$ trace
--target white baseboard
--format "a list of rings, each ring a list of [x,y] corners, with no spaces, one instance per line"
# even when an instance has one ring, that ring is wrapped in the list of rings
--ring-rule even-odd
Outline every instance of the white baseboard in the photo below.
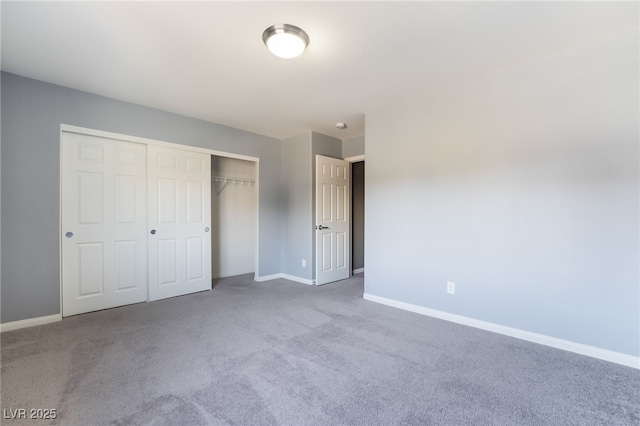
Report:
[[[356,274],[363,273],[365,271],[364,267],[362,268],[354,269],[352,272],[352,274]]]
[[[412,312],[448,321],[532,342],[583,355],[631,367],[636,369],[640,369],[640,357],[634,356],[574,342],[549,336],[478,320],[471,318],[445,312],[382,297],[364,293],[363,298],[367,300]]]
[[[280,274],[281,278],[309,285],[315,285],[315,282],[312,280],[294,276],[286,274]]]
[[[262,282],[280,278],[289,280],[309,285],[315,285],[313,280],[303,278],[290,275],[286,274],[280,273],[278,274],[274,274],[266,276],[259,277],[255,277],[254,280],[258,282]]]
[[[51,323],[61,321],[63,316],[60,314],[56,314],[52,315],[22,320],[4,323],[0,324],[0,332],[4,332],[9,331]]]
[[[275,279],[281,278],[281,274],[271,274],[273,275],[260,276],[256,276],[254,277],[254,281],[259,282],[269,281]]]

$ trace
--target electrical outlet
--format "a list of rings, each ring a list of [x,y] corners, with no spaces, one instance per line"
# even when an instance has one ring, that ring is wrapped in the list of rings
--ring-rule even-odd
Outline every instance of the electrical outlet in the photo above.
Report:
[[[302,267],[305,268],[306,268],[306,259],[302,259],[301,264]]]
[[[447,282],[447,293],[450,294],[455,294],[455,283],[453,282]]]

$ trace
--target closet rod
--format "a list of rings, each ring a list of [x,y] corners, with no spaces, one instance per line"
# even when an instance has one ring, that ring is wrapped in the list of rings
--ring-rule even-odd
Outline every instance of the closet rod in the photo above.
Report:
[[[234,178],[217,176],[213,176],[212,175],[211,180],[217,182],[223,182],[222,188],[218,191],[217,190],[217,195],[220,195],[229,183],[242,184],[248,184],[253,185],[255,182],[255,180],[244,179],[238,178]]]
[[[212,181],[221,182],[229,182],[236,183],[251,184],[255,183],[255,180],[239,178],[228,177],[216,176],[212,176],[211,179]]]

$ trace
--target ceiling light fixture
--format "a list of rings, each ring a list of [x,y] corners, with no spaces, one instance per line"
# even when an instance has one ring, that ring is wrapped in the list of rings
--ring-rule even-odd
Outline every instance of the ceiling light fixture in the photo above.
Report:
[[[262,37],[263,41],[269,50],[276,56],[287,59],[296,57],[303,53],[309,43],[309,38],[305,31],[296,26],[288,24],[276,24],[267,28],[263,33]]]
[[[348,127],[346,123],[342,122],[337,122],[336,124],[336,128],[342,130],[347,128]]]

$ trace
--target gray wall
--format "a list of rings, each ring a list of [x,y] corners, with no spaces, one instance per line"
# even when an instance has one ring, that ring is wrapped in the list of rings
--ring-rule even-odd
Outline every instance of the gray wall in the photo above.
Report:
[[[282,221],[282,273],[309,280],[315,279],[315,154],[341,158],[342,148],[342,141],[338,139],[315,132],[306,132],[300,135],[286,139],[282,141],[282,204],[283,208]],[[306,259],[306,267],[301,267],[302,259]]]
[[[1,161],[2,229],[1,251],[2,255],[1,323],[60,313],[59,220],[59,152],[61,123],[256,157],[260,158],[260,195],[259,274],[263,276],[280,272],[280,206],[281,156],[279,140],[203,121],[110,99],[41,82],[2,72],[1,81],[2,157]]]
[[[449,90],[382,111],[374,111],[366,116],[366,293],[627,354],[640,356],[639,197],[639,40],[637,28],[599,43],[566,51],[464,84]],[[446,281],[456,282],[457,295],[446,294]]]
[[[352,270],[364,268],[364,241],[365,235],[364,210],[365,200],[364,202],[365,184],[365,161],[352,163],[352,176],[351,174],[352,183]]]
[[[365,153],[365,135],[360,136],[343,140],[342,145],[342,158],[347,158],[366,154]]]
[[[312,279],[312,254],[311,249],[313,233],[313,228],[311,212],[312,205],[311,187],[312,183],[311,172],[311,131],[300,135],[286,139],[282,141],[282,273],[310,280]],[[301,266],[302,258],[306,259],[306,269]]]

